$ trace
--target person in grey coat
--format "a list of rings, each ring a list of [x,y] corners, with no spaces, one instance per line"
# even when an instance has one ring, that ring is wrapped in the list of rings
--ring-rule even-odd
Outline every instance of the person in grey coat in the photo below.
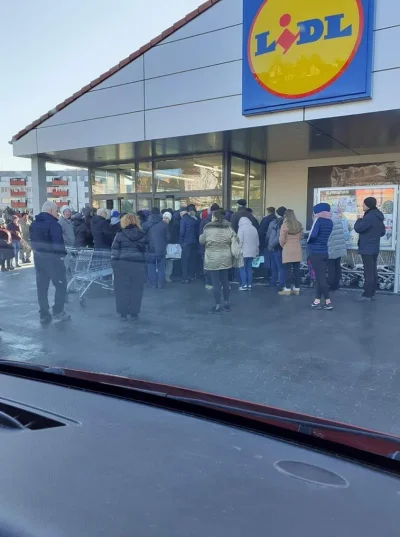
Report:
[[[327,281],[331,291],[336,291],[340,289],[341,271],[341,259],[347,255],[347,245],[346,243],[349,238],[349,232],[347,228],[346,221],[338,217],[337,211],[333,216],[332,220],[333,224],[332,232],[328,241],[328,251],[329,255],[328,266],[328,276]]]
[[[75,242],[75,234],[73,225],[71,217],[72,217],[72,213],[69,206],[64,206],[61,210],[61,215],[59,219],[59,223],[62,227],[63,237],[64,243],[66,247],[73,247]]]

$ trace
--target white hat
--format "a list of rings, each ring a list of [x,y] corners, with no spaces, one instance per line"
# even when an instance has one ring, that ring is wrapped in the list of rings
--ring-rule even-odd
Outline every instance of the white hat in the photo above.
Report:
[[[172,218],[172,214],[171,213],[167,211],[167,213],[166,211],[163,215],[163,218],[168,218],[171,222]]]
[[[71,211],[70,207],[67,204],[65,207],[64,205],[61,209],[61,214],[63,215],[66,210],[70,210]]]
[[[5,225],[6,222],[4,218],[0,218],[0,225]]]

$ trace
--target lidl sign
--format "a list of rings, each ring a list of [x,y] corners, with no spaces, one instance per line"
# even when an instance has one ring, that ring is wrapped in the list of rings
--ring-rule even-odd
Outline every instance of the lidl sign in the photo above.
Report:
[[[286,109],[371,98],[372,46],[373,34],[374,0],[244,0],[243,100],[243,114],[248,115]]]

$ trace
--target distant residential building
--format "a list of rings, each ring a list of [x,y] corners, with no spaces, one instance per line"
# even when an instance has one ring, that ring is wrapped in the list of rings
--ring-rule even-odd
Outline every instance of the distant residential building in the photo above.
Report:
[[[47,189],[47,199],[53,201],[60,207],[68,205],[74,210],[79,211],[89,204],[89,183],[87,170],[72,170],[50,171],[46,171]],[[8,206],[17,211],[33,213],[32,190],[31,171],[2,171],[0,174],[0,210],[4,209]]]

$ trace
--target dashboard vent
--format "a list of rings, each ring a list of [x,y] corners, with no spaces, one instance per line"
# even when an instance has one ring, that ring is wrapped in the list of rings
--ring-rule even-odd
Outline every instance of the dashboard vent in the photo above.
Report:
[[[29,410],[1,402],[0,403],[0,430],[4,429],[11,430],[39,430],[52,428],[66,425],[63,423]]]

